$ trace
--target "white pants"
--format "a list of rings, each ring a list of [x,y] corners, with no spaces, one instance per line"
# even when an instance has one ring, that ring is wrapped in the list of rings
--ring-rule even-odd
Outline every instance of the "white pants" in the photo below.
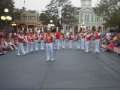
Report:
[[[73,48],[72,47],[73,40],[69,40],[69,48]]]
[[[38,40],[35,40],[34,44],[35,42],[35,51],[38,51],[39,50],[38,45]]]
[[[25,55],[24,44],[23,43],[19,43],[18,46],[17,55]]]
[[[56,45],[57,49],[60,49],[60,40],[58,39],[56,39]]]
[[[54,59],[53,54],[53,43],[46,43],[46,52],[47,62],[49,60],[53,60]]]
[[[44,50],[44,47],[45,45],[43,40],[41,40],[41,50]]]
[[[83,37],[81,40],[81,49],[84,50],[85,48],[85,39]]]
[[[25,52],[27,53],[31,52],[29,51],[30,45],[29,43],[28,43],[26,43],[26,47]]]
[[[62,40],[62,48],[65,48],[65,40]]]
[[[98,40],[95,40],[95,52],[98,53],[100,52],[100,39],[96,39]]]
[[[77,42],[76,46],[77,45],[78,50],[79,48],[80,50],[81,40],[77,40],[76,44]]]
[[[30,42],[30,52],[33,52],[34,48],[34,42]]]
[[[90,42],[91,41],[85,41],[85,52],[89,52]]]

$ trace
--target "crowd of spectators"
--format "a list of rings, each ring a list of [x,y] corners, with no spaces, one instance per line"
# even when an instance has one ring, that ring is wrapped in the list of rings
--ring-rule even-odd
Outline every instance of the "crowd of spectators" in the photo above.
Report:
[[[106,32],[104,36],[102,38],[102,44],[105,50],[107,51],[117,52],[115,51],[116,49],[118,54],[120,54],[120,32]]]
[[[7,34],[7,37],[4,32],[0,32],[0,55],[3,55],[10,51],[12,51],[16,49],[16,45],[15,44],[13,35],[15,34],[11,33]]]

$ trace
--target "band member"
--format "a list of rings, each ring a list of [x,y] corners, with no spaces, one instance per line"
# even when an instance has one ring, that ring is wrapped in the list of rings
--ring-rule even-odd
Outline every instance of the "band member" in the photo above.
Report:
[[[29,44],[28,37],[28,33],[26,33],[24,37],[25,42],[26,46],[25,52],[28,53],[29,53]]]
[[[60,49],[60,35],[61,35],[59,31],[58,32],[58,28],[57,27],[57,32],[55,33],[56,39],[56,45],[57,49]]]
[[[46,49],[46,53],[47,61],[54,61],[53,50],[53,35],[50,31],[49,29],[48,31],[45,35]]]
[[[65,48],[65,38],[64,33],[61,33],[61,44],[62,48]]]
[[[79,50],[80,48],[80,38],[79,33],[76,33],[75,36],[76,46]]]
[[[32,33],[30,31],[27,35],[27,37],[29,45],[29,52],[33,52],[33,44]]]
[[[98,53],[100,52],[100,41],[101,35],[99,29],[97,32],[96,30],[94,34],[95,40],[95,52]]]
[[[38,37],[39,37],[36,31],[34,34],[34,39],[35,51],[38,51],[39,50],[38,45],[39,47],[38,42]]]
[[[41,32],[40,35],[40,42],[41,50],[44,50],[45,49],[44,36],[44,32]]]
[[[24,35],[21,31],[18,35],[18,46],[17,55],[25,55],[26,54],[24,48]]]
[[[84,50],[85,48],[85,31],[83,29],[81,33],[80,32],[81,40],[81,49]]]
[[[73,43],[72,45],[73,42],[74,36],[72,33],[72,32],[70,32],[69,37],[69,48],[72,48],[73,47]]]
[[[31,46],[31,52],[35,51],[34,50],[34,33],[32,31],[30,34],[31,44],[30,42]]]
[[[92,35],[90,31],[87,31],[85,38],[85,52],[89,52],[90,44],[90,40],[91,42]]]
[[[18,45],[18,35],[19,34],[15,33],[13,35],[14,40],[14,44],[17,45]]]

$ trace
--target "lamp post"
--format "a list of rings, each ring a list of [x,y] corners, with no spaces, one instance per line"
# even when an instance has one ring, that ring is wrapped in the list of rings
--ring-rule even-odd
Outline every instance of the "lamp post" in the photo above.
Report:
[[[12,19],[12,17],[8,15],[5,14],[9,13],[9,9],[7,8],[5,8],[4,11],[5,15],[1,16],[1,20],[6,21],[11,21]]]
[[[50,24],[49,22],[48,27],[49,30],[53,28],[52,27],[56,26],[53,24],[53,20],[50,20]]]

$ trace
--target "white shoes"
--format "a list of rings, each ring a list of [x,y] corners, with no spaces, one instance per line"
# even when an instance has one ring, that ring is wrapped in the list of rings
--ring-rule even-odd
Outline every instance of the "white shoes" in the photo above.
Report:
[[[46,62],[52,61],[52,62],[56,60],[54,58],[50,59],[48,57],[46,61],[48,61]]]

